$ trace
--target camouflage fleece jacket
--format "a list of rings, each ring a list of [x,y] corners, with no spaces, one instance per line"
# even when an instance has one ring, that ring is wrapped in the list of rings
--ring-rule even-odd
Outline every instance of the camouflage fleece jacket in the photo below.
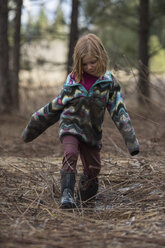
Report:
[[[50,126],[60,120],[59,133],[60,140],[65,135],[69,134],[78,136],[83,141],[92,146],[100,146],[102,137],[102,125],[104,118],[106,108],[107,109],[119,131],[122,135],[126,145],[131,155],[136,155],[139,151],[139,144],[136,138],[134,129],[131,122],[123,100],[121,89],[119,84],[111,73],[108,70],[105,75],[93,84],[88,92],[83,85],[77,82],[69,75],[60,94],[56,98],[33,114],[27,126],[23,132],[23,140],[26,142],[30,142],[42,133]]]

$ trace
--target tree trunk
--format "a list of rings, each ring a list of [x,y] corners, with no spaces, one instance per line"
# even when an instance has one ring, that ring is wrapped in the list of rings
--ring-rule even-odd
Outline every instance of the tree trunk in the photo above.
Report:
[[[70,31],[69,44],[68,61],[68,66],[67,70],[69,74],[70,73],[72,69],[73,61],[73,54],[75,45],[78,39],[78,14],[79,0],[72,0],[72,9],[71,20]]]
[[[139,88],[139,97],[138,95],[139,104],[143,104],[145,102],[149,102],[150,93],[149,78],[149,71],[148,67],[149,57],[148,45],[149,37],[149,30],[150,26],[149,21],[149,0],[140,0],[139,27],[139,80],[138,84]]]
[[[1,0],[0,3],[0,113],[4,113],[10,111],[11,107],[11,98],[9,86],[9,59],[8,50],[9,52],[8,45],[8,0]]]
[[[12,59],[11,78],[11,90],[13,106],[13,109],[19,109],[19,79],[20,61],[20,38],[21,22],[21,18],[22,0],[16,1],[18,0],[15,0],[16,7],[16,11],[14,21],[14,44],[12,50]]]

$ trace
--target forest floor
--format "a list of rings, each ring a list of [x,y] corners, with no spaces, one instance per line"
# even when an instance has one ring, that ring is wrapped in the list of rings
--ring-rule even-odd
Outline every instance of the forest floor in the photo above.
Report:
[[[94,200],[85,207],[81,206],[69,211],[60,209],[60,171],[63,153],[58,137],[58,124],[51,127],[33,142],[26,144],[21,140],[21,134],[29,119],[30,115],[16,114],[0,116],[0,233],[0,246],[3,248],[54,248],[76,247],[133,248],[161,248],[165,247],[165,130],[164,125],[165,117],[159,109],[157,109],[143,113],[130,107],[129,111],[133,125],[140,143],[141,152],[137,156],[131,157],[128,153],[118,131],[106,113],[103,130],[103,146],[101,154],[102,164],[102,168],[99,178],[99,191],[95,200]],[[77,182],[82,171],[80,159],[78,162],[78,169]]]

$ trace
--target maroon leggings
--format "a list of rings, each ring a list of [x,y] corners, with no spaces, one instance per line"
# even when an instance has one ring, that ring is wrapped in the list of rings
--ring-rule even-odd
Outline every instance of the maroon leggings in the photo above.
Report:
[[[62,142],[64,153],[62,169],[67,172],[76,172],[76,167],[79,154],[82,162],[84,174],[90,178],[92,178],[96,177],[99,173],[101,168],[100,151],[96,148],[90,146],[81,141],[75,136],[69,135],[67,135],[63,137]]]

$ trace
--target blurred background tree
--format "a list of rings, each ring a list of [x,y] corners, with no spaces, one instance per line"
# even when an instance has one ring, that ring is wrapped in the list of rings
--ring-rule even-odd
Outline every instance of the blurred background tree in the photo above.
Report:
[[[37,20],[34,25],[35,33],[38,39],[39,39],[43,38],[43,34],[44,35],[47,33],[49,24],[48,19],[45,13],[45,6],[43,3],[40,8],[39,15],[37,19]]]
[[[66,23],[63,11],[61,7],[61,3],[60,2],[57,8],[57,9],[54,14],[55,14],[55,15],[52,25],[50,26],[50,30],[52,34],[53,37],[54,37],[53,35],[59,33],[57,34],[64,33],[65,31],[65,29]]]
[[[14,15],[13,26],[14,31],[13,32],[13,46],[12,44],[11,49],[10,64],[11,64],[9,73],[10,77],[10,90],[12,98],[12,109],[19,109],[19,79],[20,61],[20,52],[21,46],[20,48],[21,42],[21,12],[23,0],[18,0],[20,1],[14,0],[15,7],[14,11],[15,11]]]
[[[8,36],[8,1],[6,0],[2,1],[0,1],[0,112],[2,113],[8,110],[8,106],[11,102],[11,97],[9,87],[9,55]]]
[[[6,1],[0,1],[0,84],[1,88],[0,103],[1,101],[0,108],[0,112],[10,112],[14,109],[19,109],[19,93],[18,95],[19,87],[19,81],[20,59],[20,38],[21,20],[21,16],[22,0],[18,1],[14,0],[15,1],[11,1],[4,0]],[[8,14],[10,9],[10,15]]]
[[[70,28],[69,39],[69,43],[68,60],[68,64],[67,69],[68,73],[70,73],[72,69],[73,59],[72,55],[73,57],[74,48],[78,39],[79,33],[78,26],[78,22],[79,6],[79,0],[72,0],[72,4],[71,21]]]

